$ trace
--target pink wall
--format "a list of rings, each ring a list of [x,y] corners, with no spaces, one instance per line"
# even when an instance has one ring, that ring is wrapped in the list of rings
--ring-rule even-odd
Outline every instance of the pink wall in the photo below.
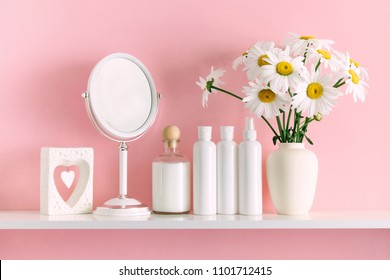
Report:
[[[369,93],[366,103],[353,103],[352,98],[344,97],[328,117],[311,127],[309,133],[315,144],[311,149],[316,152],[320,162],[318,188],[313,209],[390,209],[390,176],[387,159],[390,155],[390,146],[385,144],[390,133],[387,118],[388,103],[380,98],[386,96],[389,36],[390,7],[386,0],[360,1],[329,0],[320,6],[311,0],[277,1],[250,0],[246,1],[78,1],[4,1],[0,2],[0,122],[2,129],[0,143],[0,210],[39,209],[39,149],[44,146],[59,147],[93,146],[95,152],[94,207],[117,194],[118,168],[117,145],[100,136],[93,128],[87,116],[81,96],[87,85],[88,76],[95,63],[107,54],[120,51],[130,53],[138,58],[148,67],[163,98],[156,123],[144,137],[130,145],[129,178],[134,183],[129,192],[147,204],[151,205],[151,161],[162,149],[160,134],[165,125],[174,123],[182,129],[182,151],[192,159],[192,145],[196,141],[198,125],[213,125],[214,139],[219,140],[218,130],[220,125],[234,125],[236,129],[236,140],[240,142],[244,119],[249,113],[239,102],[221,94],[212,96],[207,110],[201,107],[201,92],[195,84],[199,76],[206,76],[211,65],[228,69],[224,81],[238,93],[245,81],[244,74],[233,72],[230,67],[232,61],[248,47],[259,40],[273,40],[281,42],[290,31],[335,40],[337,50],[350,52],[371,74]],[[154,231],[0,231],[0,258],[145,258],[390,258],[390,235],[388,230],[311,230],[284,231],[238,230],[234,231],[176,231]],[[265,156],[274,149],[271,142],[271,133],[263,122],[257,121],[256,125]],[[273,211],[265,184],[264,205],[266,210]],[[117,250],[123,243],[126,251]],[[209,244],[206,249],[201,246],[205,241]]]

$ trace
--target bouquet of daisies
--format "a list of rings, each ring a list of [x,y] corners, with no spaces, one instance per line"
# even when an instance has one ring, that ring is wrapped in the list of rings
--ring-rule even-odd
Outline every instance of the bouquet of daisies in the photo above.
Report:
[[[200,77],[198,84],[203,91],[202,98],[203,107],[207,106],[209,95],[216,91],[224,92],[242,101],[253,114],[265,121],[274,134],[273,143],[301,143],[304,138],[311,144],[313,144],[306,134],[309,124],[313,121],[319,121],[330,112],[336,104],[338,98],[346,94],[352,94],[354,101],[365,101],[368,76],[367,70],[350,57],[349,53],[344,54],[332,48],[333,41],[320,39],[310,36],[300,36],[293,34],[285,41],[282,48],[277,47],[274,42],[258,42],[245,52],[233,62],[233,69],[240,67],[246,72],[250,84],[243,87],[244,98],[219,86],[224,83],[220,80],[225,70],[211,68],[211,73],[205,78]],[[269,121],[270,117],[276,119],[277,128],[275,129]],[[344,85],[345,91],[340,91]]]

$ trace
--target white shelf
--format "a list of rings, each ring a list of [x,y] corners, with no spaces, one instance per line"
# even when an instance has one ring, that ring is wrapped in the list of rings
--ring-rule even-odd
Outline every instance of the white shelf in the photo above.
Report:
[[[39,211],[0,211],[0,229],[102,229],[390,229],[390,210],[379,210],[377,211],[314,211],[307,215],[299,216],[289,216],[273,214],[264,214],[260,216],[226,215],[204,216],[198,216],[190,214],[186,215],[156,215],[154,214],[147,218],[140,219],[127,217],[119,218],[97,216],[92,214],[49,216],[40,214]]]

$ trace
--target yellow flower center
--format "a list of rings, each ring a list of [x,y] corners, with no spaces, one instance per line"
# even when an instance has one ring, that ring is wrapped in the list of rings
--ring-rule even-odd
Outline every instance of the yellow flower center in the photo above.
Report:
[[[323,94],[323,88],[321,84],[315,82],[310,84],[309,84],[307,88],[307,96],[312,99],[316,99],[320,98]]]
[[[276,65],[276,69],[277,73],[281,75],[286,76],[290,75],[293,71],[293,67],[290,63],[285,61],[281,61]]]
[[[360,80],[360,79],[357,73],[353,70],[349,70],[349,72],[351,76],[352,81],[354,84],[358,84]]]
[[[269,65],[269,63],[263,59],[267,58],[269,57],[265,54],[263,55],[261,55],[258,59],[258,64],[260,67],[265,65]]]
[[[324,58],[328,60],[332,59],[331,58],[331,54],[327,51],[322,49],[318,49],[317,52]]]
[[[355,65],[355,67],[359,67],[360,65],[358,62],[350,58],[350,63]]]
[[[315,37],[313,36],[301,36],[300,39],[303,40],[315,39]]]
[[[268,103],[272,102],[276,99],[276,95],[275,94],[272,90],[268,89],[263,89],[258,93],[258,97],[260,101],[264,103]]]

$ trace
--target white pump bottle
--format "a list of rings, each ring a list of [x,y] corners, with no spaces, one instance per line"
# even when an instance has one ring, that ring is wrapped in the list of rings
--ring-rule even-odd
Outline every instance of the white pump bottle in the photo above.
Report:
[[[243,140],[239,146],[239,214],[246,215],[258,215],[262,214],[262,149],[261,145],[257,140],[257,134],[254,128],[253,118],[246,118],[246,127],[244,131]]]

